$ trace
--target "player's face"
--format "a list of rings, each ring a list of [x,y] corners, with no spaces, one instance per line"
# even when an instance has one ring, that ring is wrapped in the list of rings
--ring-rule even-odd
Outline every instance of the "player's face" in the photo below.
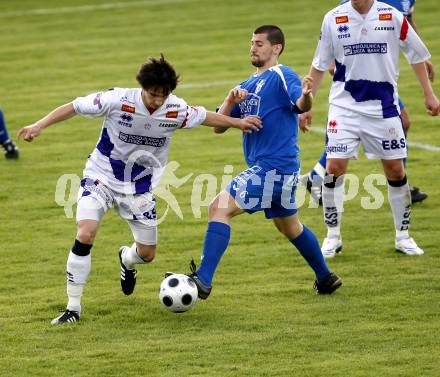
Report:
[[[169,94],[164,91],[160,88],[149,88],[151,89],[143,90],[143,95],[142,95],[144,103],[147,107],[151,108],[156,109],[163,105]]]
[[[274,55],[274,51],[273,46],[267,38],[267,34],[253,34],[251,42],[250,56],[252,65],[258,68],[262,67],[272,59]]]

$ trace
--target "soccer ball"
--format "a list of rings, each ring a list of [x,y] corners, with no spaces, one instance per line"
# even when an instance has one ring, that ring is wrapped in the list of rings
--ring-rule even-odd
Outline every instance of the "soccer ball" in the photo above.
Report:
[[[192,279],[186,275],[182,274],[174,274],[165,278],[160,285],[159,296],[160,301],[165,307],[167,309],[175,313],[179,313],[186,312],[194,306],[197,300],[198,294],[197,287]]]

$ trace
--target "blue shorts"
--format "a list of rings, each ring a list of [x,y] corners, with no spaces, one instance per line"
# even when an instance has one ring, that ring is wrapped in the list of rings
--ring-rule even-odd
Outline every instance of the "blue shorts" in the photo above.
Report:
[[[228,185],[226,189],[242,209],[250,214],[264,210],[266,219],[282,217],[288,217],[297,213],[297,207],[295,201],[295,193],[299,175],[299,169],[291,174],[283,174],[276,171],[275,169],[268,171],[257,165],[255,165],[238,174]]]

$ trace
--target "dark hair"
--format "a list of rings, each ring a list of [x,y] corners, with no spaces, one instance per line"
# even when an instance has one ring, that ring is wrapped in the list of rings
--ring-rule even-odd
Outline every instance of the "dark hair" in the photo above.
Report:
[[[267,38],[272,45],[279,44],[283,45],[281,50],[279,55],[283,52],[285,44],[285,40],[284,35],[281,29],[278,27],[274,25],[265,25],[258,27],[254,32],[254,34],[267,34]]]
[[[165,60],[163,54],[161,54],[160,59],[150,58],[149,61],[142,65],[136,76],[136,79],[143,89],[159,89],[163,90],[164,94],[169,94],[176,88],[179,77],[171,64]]]

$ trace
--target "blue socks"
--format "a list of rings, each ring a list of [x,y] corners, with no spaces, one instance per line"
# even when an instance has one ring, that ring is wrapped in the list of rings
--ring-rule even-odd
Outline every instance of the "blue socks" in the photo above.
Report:
[[[200,265],[196,273],[202,283],[210,287],[212,286],[212,280],[216,269],[223,255],[226,250],[230,240],[230,225],[213,221],[208,223],[208,228],[206,233],[202,257]]]
[[[317,239],[314,233],[304,225],[303,228],[303,232],[296,238],[290,241],[298,250],[314,271],[316,275],[318,282],[325,280],[329,276],[330,272],[327,266],[323,256]]]
[[[9,136],[8,133],[4,120],[3,114],[1,110],[0,111],[0,144],[2,144],[8,140],[9,140]]]

